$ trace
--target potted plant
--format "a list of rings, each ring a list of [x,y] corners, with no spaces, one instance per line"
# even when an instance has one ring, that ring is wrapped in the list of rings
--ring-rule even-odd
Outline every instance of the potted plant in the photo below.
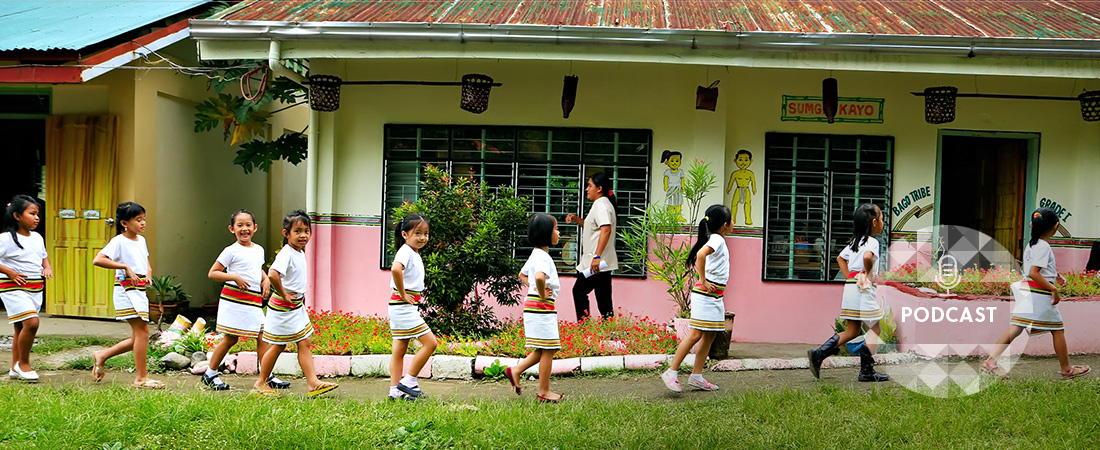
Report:
[[[149,290],[155,294],[156,298],[156,304],[150,304],[150,321],[156,320],[157,330],[160,331],[165,316],[174,316],[177,312],[179,305],[187,302],[191,295],[184,292],[181,283],[174,283],[175,275],[165,275],[167,276],[153,277],[150,282]]]
[[[692,245],[692,232],[684,236],[678,214],[661,205],[652,202],[646,209],[639,208],[641,215],[633,219],[619,236],[634,261],[645,261],[646,272],[655,279],[667,285],[669,298],[677,307],[673,322],[679,339],[686,336],[690,313],[690,290],[696,280],[696,271],[685,263]],[[701,200],[706,194],[717,185],[717,178],[710,170],[708,163],[696,158],[687,171],[687,177],[681,182],[685,198],[690,206],[688,211],[691,215],[691,224],[697,223]]]

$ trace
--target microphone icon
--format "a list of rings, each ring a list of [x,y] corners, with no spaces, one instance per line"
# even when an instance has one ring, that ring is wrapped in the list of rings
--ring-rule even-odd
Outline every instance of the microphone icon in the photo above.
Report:
[[[958,268],[958,260],[947,253],[938,260],[938,274],[935,281],[939,286],[943,288],[950,294],[950,289],[955,288],[961,281],[961,275]]]

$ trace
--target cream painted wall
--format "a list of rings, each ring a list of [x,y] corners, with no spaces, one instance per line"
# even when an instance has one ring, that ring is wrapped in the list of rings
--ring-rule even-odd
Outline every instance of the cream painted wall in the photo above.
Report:
[[[194,296],[193,305],[217,299],[219,285],[207,278],[207,272],[222,249],[235,241],[227,229],[231,213],[241,208],[250,209],[260,222],[268,216],[267,175],[260,171],[245,175],[240,167],[232,164],[233,149],[223,141],[219,129],[195,134],[191,118],[196,102],[163,94],[157,95],[156,178],[159,188],[155,203],[157,218],[148,228],[157,230],[156,240],[150,243],[157,248],[157,257],[154,262],[155,273],[162,275],[177,275],[187,291]],[[254,240],[259,243],[265,243],[270,230],[261,229]],[[269,261],[275,249],[266,246]]]
[[[261,226],[266,232],[265,248],[269,249],[269,255],[282,246],[281,234],[282,218],[291,211],[298,209],[306,210],[306,161],[294,165],[284,161],[272,163],[271,171],[268,180],[268,205],[269,217]],[[274,138],[283,133],[303,131],[308,124],[308,105],[302,104],[276,114],[269,119]],[[286,105],[278,104],[274,109],[278,109]]]
[[[734,170],[733,157],[737,149],[746,148],[753,152],[754,159],[751,168],[757,177],[758,195],[754,197],[753,221],[763,220],[764,134],[768,132],[886,135],[895,137],[893,193],[896,199],[916,188],[930,186],[935,190],[938,129],[1041,133],[1038,196],[1062,199],[1074,214],[1065,224],[1075,236],[1100,237],[1097,197],[1100,181],[1095,176],[1100,165],[1100,123],[1082,121],[1078,102],[971,98],[958,98],[955,122],[941,125],[928,124],[924,121],[923,98],[909,94],[931,86],[951,85],[959,88],[961,93],[988,93],[1055,96],[1074,96],[1084,89],[1100,89],[1100,80],[936,75],[918,74],[736,68],[731,70],[732,86],[722,90],[728,111],[729,127],[726,143],[726,166]],[[885,98],[883,124],[784,122],[779,119],[783,94],[820,96],[822,79],[831,76],[838,78],[839,96]],[[905,229],[914,230],[932,225],[932,215],[910,219]]]
[[[458,108],[460,87],[396,86],[343,86],[341,92],[341,108],[334,113],[322,113],[319,174],[333,173],[331,180],[320,178],[318,211],[351,214],[381,214],[381,203],[383,126],[388,123],[421,123],[644,128],[653,130],[654,157],[651,172],[658,178],[666,167],[658,162],[663,149],[681,150],[686,160],[697,157],[713,162],[716,173],[723,171],[724,112],[695,111],[695,87],[726,74],[724,70],[679,66],[662,66],[635,64],[578,63],[557,62],[419,60],[409,61],[335,61],[314,60],[312,73],[331,73],[348,80],[418,80],[453,81],[468,73],[484,73],[505,85],[492,90],[488,111],[477,116]],[[560,102],[562,78],[570,73],[580,77],[577,104],[569,119],[562,118]],[[663,187],[657,183],[650,198],[664,200]],[[703,205],[721,201],[717,190]],[[333,155],[325,154],[329,148],[335,148]]]
[[[110,93],[109,86],[102,84],[97,85],[91,84],[81,84],[79,85],[56,85],[52,87],[52,113],[59,116],[74,115],[104,115],[109,113]]]

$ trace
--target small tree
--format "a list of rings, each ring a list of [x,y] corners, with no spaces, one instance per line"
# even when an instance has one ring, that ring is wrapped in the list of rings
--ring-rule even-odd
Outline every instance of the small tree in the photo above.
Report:
[[[649,275],[667,285],[670,298],[678,307],[677,317],[688,317],[690,313],[690,290],[696,280],[696,271],[685,263],[693,243],[691,237],[678,234],[681,230],[679,215],[666,208],[651,204],[646,209],[637,208],[643,213],[631,221],[629,225],[620,233],[620,237],[632,259],[636,261],[645,261],[645,266]],[[683,182],[683,189],[690,206],[692,227],[697,223],[701,201],[709,191],[716,186],[717,177],[710,172],[709,164],[699,159],[695,159],[688,170],[687,176]],[[649,256],[652,250],[653,258]]]
[[[407,203],[393,210],[395,222],[410,213],[423,214],[430,222],[430,240],[420,253],[425,265],[425,310],[436,332],[447,334],[482,334],[498,327],[499,322],[483,300],[491,296],[500,305],[518,304],[520,284],[517,275],[521,266],[513,257],[518,236],[525,230],[529,200],[517,197],[512,187],[491,188],[471,177],[451,177],[438,168],[429,165],[425,168],[419,200],[415,203]]]

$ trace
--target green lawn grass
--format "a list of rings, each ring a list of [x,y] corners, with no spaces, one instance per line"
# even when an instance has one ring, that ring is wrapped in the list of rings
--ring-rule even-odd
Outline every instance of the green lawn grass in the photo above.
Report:
[[[120,340],[93,336],[38,336],[36,339],[37,343],[32,348],[32,352],[36,354],[50,354],[65,350],[81,348],[91,346],[112,346]]]
[[[560,405],[539,405],[530,398],[501,401],[450,402],[439,398],[417,403],[367,402],[352,398],[305,399],[297,396],[261,400],[241,395],[214,396],[204,392],[137,391],[123,386],[88,388],[0,384],[0,409],[6,413],[0,424],[0,448],[220,448],[270,449],[295,448],[688,448],[1092,448],[1100,441],[1100,379],[1086,379],[1070,382],[1022,381],[997,384],[975,395],[949,399],[930,398],[890,385],[869,392],[826,385],[814,390],[762,390],[701,399],[682,398],[650,402],[636,400],[575,397]]]

